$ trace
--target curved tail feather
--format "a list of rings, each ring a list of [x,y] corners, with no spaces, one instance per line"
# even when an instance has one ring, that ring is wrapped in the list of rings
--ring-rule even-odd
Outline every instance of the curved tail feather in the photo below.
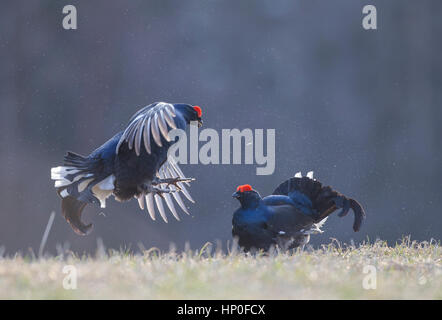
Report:
[[[273,193],[275,195],[286,195],[290,197],[295,201],[299,201],[299,193],[309,198],[312,203],[312,207],[316,212],[315,222],[317,223],[321,221],[338,209],[342,209],[338,215],[338,216],[342,217],[346,215],[351,208],[354,213],[354,218],[353,229],[355,232],[360,230],[362,223],[366,216],[364,210],[360,204],[355,200],[347,197],[334,190],[329,186],[324,186],[319,181],[312,179],[311,175],[308,177],[301,177],[298,175],[285,181],[278,186]]]
[[[64,165],[51,168],[51,179],[56,181],[54,185],[57,190],[58,195],[62,198],[62,214],[77,234],[82,235],[88,235],[92,230],[92,224],[86,225],[81,220],[82,212],[87,203],[99,204],[103,209],[106,203],[106,199],[113,193],[115,176],[101,170],[100,160],[87,158],[72,152],[67,152],[64,159]]]
[[[349,199],[350,205],[350,209],[351,207],[355,215],[355,218],[353,226],[354,231],[359,231],[363,221],[364,220],[366,215],[365,214],[364,210],[360,204],[359,203],[359,202],[353,199]]]
[[[71,196],[66,196],[68,197],[62,198],[62,213],[65,218],[75,232],[79,235],[86,235],[91,232],[93,227],[91,223],[87,225],[82,222],[81,219],[82,212],[87,203],[78,200]]]

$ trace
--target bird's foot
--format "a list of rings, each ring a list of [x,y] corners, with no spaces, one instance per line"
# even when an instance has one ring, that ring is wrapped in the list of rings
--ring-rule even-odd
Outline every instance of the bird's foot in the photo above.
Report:
[[[154,183],[150,184],[143,184],[139,186],[139,190],[140,194],[139,197],[142,196],[143,196],[149,193],[157,194],[163,198],[163,194],[166,193],[171,193],[177,191],[170,188],[163,188],[153,185]]]
[[[153,182],[152,180],[152,185],[157,185],[166,184],[168,188],[171,184],[172,185],[178,190],[180,190],[182,189],[179,185],[179,183],[187,183],[195,180],[195,178],[183,178],[178,177],[174,178],[156,179]]]
[[[152,191],[151,192],[155,194],[157,194],[162,198],[164,199],[163,194],[168,193],[166,194],[172,193],[177,191],[169,188],[162,188],[154,186]]]

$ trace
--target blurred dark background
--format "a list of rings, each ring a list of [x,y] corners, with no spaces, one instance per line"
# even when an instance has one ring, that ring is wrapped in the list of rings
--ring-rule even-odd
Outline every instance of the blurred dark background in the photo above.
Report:
[[[325,233],[312,239],[314,245],[330,241],[330,237],[345,241],[381,238],[393,243],[404,234],[419,240],[440,239],[442,234],[441,159],[442,116],[441,1],[350,1],[346,0],[322,1],[267,0],[250,1],[2,1],[0,13],[0,104],[1,108],[0,163],[0,244],[8,252],[37,250],[51,211],[58,212],[46,248],[54,253],[56,244],[68,242],[75,251],[94,252],[99,237],[107,248],[137,247],[137,243],[167,249],[171,241],[181,248],[187,240],[193,249],[201,246],[207,241],[230,239],[232,213],[239,204],[230,196],[238,184],[248,183],[265,195],[271,193],[278,184],[298,171],[314,170],[317,179],[358,200],[365,206],[368,218],[360,233],[352,232],[353,216],[341,219],[334,215],[326,224]],[[203,107],[205,126],[219,130],[223,128],[276,128],[276,170],[272,176],[257,176],[253,165],[182,165],[185,174],[198,178],[190,190],[197,203],[189,206],[193,216],[182,215],[182,221],[152,221],[139,209],[136,200],[123,204],[110,200],[103,216],[99,207],[88,206],[84,219],[94,223],[94,233],[85,237],[76,236],[60,214],[60,203],[50,179],[50,168],[61,164],[66,149],[86,155],[122,128],[137,109],[154,101],[185,102]],[[362,6],[375,4],[378,12],[378,31],[367,31],[362,28]],[[76,5],[78,13],[78,30],[64,30],[62,8],[68,4]]]

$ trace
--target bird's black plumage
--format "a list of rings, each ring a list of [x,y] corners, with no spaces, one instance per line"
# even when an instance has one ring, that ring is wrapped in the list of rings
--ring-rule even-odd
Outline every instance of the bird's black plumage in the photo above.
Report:
[[[76,233],[83,235],[90,232],[92,225],[86,225],[82,223],[81,218],[82,211],[87,203],[99,204],[104,208],[106,198],[113,194],[118,201],[125,201],[134,197],[138,199],[141,208],[144,209],[145,199],[150,216],[155,219],[154,202],[163,219],[167,222],[163,203],[163,199],[175,217],[179,219],[176,210],[172,201],[172,197],[187,214],[188,212],[179,193],[181,191],[189,200],[193,201],[184,184],[188,184],[192,179],[185,178],[178,166],[167,154],[169,147],[174,143],[169,136],[169,132],[174,129],[186,129],[187,125],[193,121],[201,125],[201,109],[197,106],[193,106],[186,104],[172,104],[161,102],[157,102],[143,108],[133,115],[126,129],[118,133],[86,157],[69,151],[65,157],[64,166],[52,168],[51,175],[58,193],[62,199],[62,213]]]
[[[341,207],[340,217],[345,216],[351,208],[355,215],[353,229],[358,232],[365,217],[365,213],[361,206],[356,200],[348,198],[327,186],[323,186],[320,182],[313,179],[312,172],[306,177],[301,177],[299,173],[294,177],[287,180],[276,188],[272,195],[263,198],[248,185],[239,186],[233,196],[240,201],[241,207],[234,212],[232,223],[232,235],[238,239],[238,244],[246,250],[255,249],[267,250],[271,247],[276,245],[284,249],[302,247],[310,240],[310,234],[322,233],[321,228],[328,216]]]

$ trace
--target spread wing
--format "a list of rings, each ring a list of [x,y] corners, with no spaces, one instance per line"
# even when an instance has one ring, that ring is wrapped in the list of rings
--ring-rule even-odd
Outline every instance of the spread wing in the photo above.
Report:
[[[116,148],[117,155],[120,147],[123,143],[127,143],[129,150],[135,149],[136,156],[139,156],[143,147],[149,155],[152,151],[152,144],[156,144],[159,147],[163,147],[162,137],[168,142],[172,142],[169,136],[169,130],[181,128],[183,121],[179,117],[173,105],[165,102],[159,102],[144,107],[132,116],[127,127],[121,136]],[[164,221],[168,223],[164,202],[177,220],[180,220],[174,202],[174,200],[186,214],[190,214],[187,209],[181,196],[181,192],[189,201],[194,202],[184,184],[191,185],[187,182],[179,182],[175,185],[163,183],[157,186],[163,189],[169,189],[171,192],[164,192],[160,195],[156,193],[141,194],[138,198],[138,202],[141,209],[144,210],[145,204],[150,217],[155,221],[156,213],[155,207]],[[156,174],[159,179],[163,179],[186,178],[174,159],[168,158],[162,165]]]
[[[161,187],[170,189],[170,193],[162,193],[162,196],[153,193],[149,193],[145,195],[141,195],[138,199],[139,205],[142,210],[144,210],[144,199],[146,203],[147,210],[151,218],[155,221],[156,215],[155,205],[162,218],[166,223],[168,222],[164,205],[164,201],[176,220],[180,220],[179,216],[175,207],[174,200],[184,212],[189,215],[190,214],[185,205],[180,193],[182,193],[186,199],[193,203],[195,202],[188,191],[185,185],[191,186],[188,182],[178,182],[177,184],[178,188],[173,185],[162,184]],[[168,158],[157,172],[157,177],[161,179],[181,178],[184,179],[185,177],[178,165],[173,158]]]
[[[142,141],[147,153],[151,154],[151,143],[155,143],[160,147],[162,147],[161,136],[163,136],[169,143],[171,140],[168,134],[169,130],[168,127],[176,130],[177,126],[175,120],[176,114],[174,106],[171,104],[163,102],[159,102],[146,106],[133,115],[129,122],[129,124],[123,133],[116,147],[116,154],[117,154],[122,143],[127,142],[129,150],[135,149],[136,155],[139,156],[142,148]]]

